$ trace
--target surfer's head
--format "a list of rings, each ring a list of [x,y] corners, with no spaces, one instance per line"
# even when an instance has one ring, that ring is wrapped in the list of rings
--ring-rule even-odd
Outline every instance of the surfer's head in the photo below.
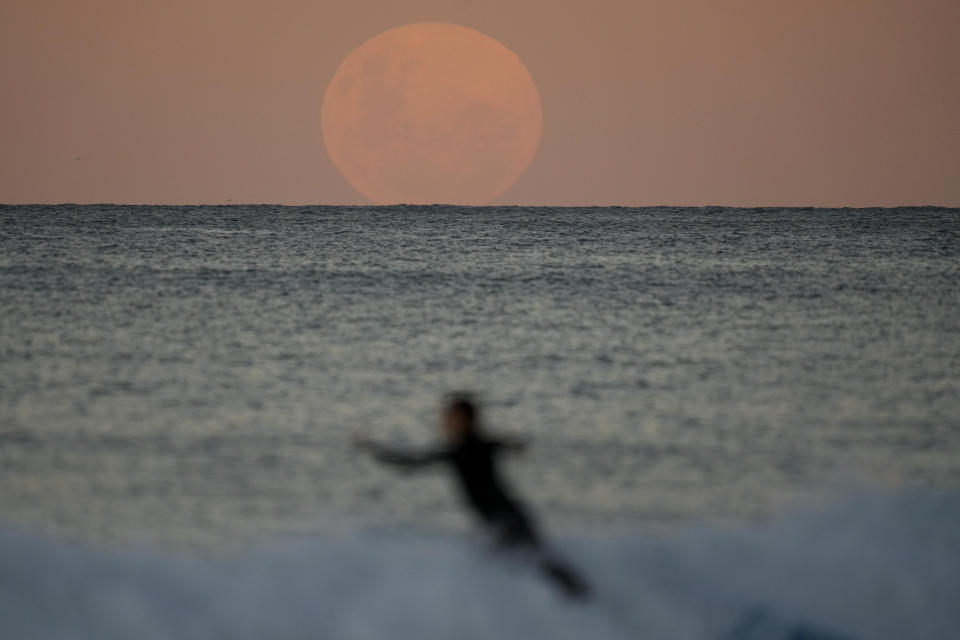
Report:
[[[469,394],[461,393],[447,395],[440,417],[440,426],[445,436],[453,440],[459,440],[474,434],[478,431],[478,411],[476,403]]]

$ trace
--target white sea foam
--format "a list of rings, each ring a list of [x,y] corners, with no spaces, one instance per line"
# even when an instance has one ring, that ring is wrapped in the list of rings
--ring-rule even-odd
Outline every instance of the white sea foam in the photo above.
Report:
[[[784,516],[765,526],[749,529],[694,528],[666,538],[642,536],[561,540],[560,550],[589,576],[597,596],[588,604],[570,604],[521,561],[497,558],[475,540],[401,532],[280,541],[219,560],[162,552],[94,551],[10,531],[0,534],[0,637],[93,639],[292,638],[714,638],[719,639],[952,638],[960,624],[960,574],[956,571],[960,536],[960,494],[859,495],[827,508]]]

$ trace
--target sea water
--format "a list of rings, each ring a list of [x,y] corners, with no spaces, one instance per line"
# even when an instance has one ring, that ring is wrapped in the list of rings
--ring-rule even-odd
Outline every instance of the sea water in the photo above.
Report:
[[[856,209],[61,206],[0,206],[0,522],[0,634],[4,637],[628,637],[699,638],[953,637],[956,626],[960,460],[960,211],[936,208]],[[496,559],[473,536],[442,473],[398,477],[357,454],[350,442],[364,436],[417,448],[433,441],[439,396],[457,388],[479,392],[490,429],[528,437],[531,447],[506,470],[556,541],[604,595],[591,608],[571,609],[521,565]]]

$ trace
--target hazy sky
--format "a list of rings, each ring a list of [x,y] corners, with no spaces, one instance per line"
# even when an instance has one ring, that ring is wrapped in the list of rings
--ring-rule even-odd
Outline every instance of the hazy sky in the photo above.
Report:
[[[504,43],[524,61],[539,89],[543,107],[543,139],[529,170],[496,202],[516,204],[837,205],[960,204],[960,1],[956,0],[533,0],[270,0],[4,0],[0,6],[0,202],[226,203],[364,203],[326,156],[319,124],[324,90],[341,60],[365,40],[391,27],[423,21],[451,22],[476,29]]]

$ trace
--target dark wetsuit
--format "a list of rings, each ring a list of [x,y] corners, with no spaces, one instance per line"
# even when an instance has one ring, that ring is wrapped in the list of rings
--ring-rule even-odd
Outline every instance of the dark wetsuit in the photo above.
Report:
[[[539,543],[539,537],[531,518],[516,498],[510,494],[500,476],[497,466],[497,456],[506,451],[521,449],[522,444],[472,435],[464,438],[455,445],[419,453],[406,453],[380,448],[374,451],[377,458],[383,462],[403,467],[415,467],[438,463],[448,463],[453,470],[465,502],[481,520],[497,534],[499,542],[506,545],[526,544],[536,547]]]
[[[527,547],[539,553],[539,567],[568,595],[575,598],[585,598],[589,592],[587,585],[573,570],[545,550],[533,521],[520,502],[510,494],[500,477],[497,466],[497,456],[506,451],[515,451],[524,448],[521,443],[468,435],[455,445],[416,453],[401,452],[377,446],[371,449],[375,456],[382,462],[402,467],[413,468],[440,463],[449,464],[457,479],[465,502],[493,532],[497,537],[498,543],[506,547]]]

